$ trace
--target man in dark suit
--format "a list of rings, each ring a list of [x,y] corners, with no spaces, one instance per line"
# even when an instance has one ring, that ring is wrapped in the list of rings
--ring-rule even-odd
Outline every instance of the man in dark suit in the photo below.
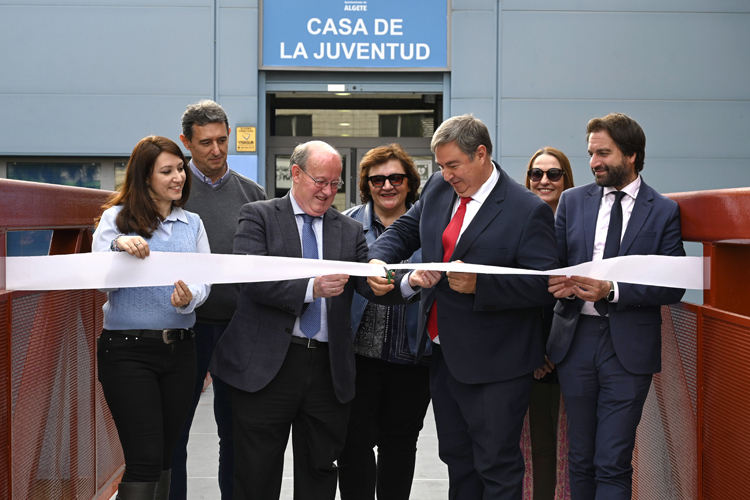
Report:
[[[521,499],[524,464],[519,444],[523,420],[527,409],[534,370],[544,364],[541,305],[552,302],[544,277],[423,272],[415,271],[396,284],[407,297],[410,287],[422,287],[418,354],[422,354],[427,336],[435,339],[431,369],[431,386],[441,458],[449,467],[450,499]],[[486,125],[472,116],[466,115],[448,119],[435,132],[431,146],[442,172],[432,176],[425,185],[419,201],[370,247],[371,262],[400,262],[421,247],[424,262],[464,261],[468,263],[542,270],[557,267],[552,212],[548,205],[515,182],[491,159],[492,146]],[[393,287],[380,278],[369,278],[375,293],[385,293]]]
[[[550,360],[557,365],[568,421],[570,485],[573,500],[623,500],[632,498],[632,459],[636,430],[654,373],[661,371],[661,305],[679,302],[685,290],[596,280],[586,277],[550,277],[549,290],[559,299],[547,348]],[[590,120],[587,128],[588,150],[595,183],[565,191],[558,205],[556,227],[559,257],[563,266],[625,255],[661,255],[684,256],[678,205],[650,188],[639,174],[643,167],[645,152],[645,134],[636,121],[622,113]]]
[[[243,284],[234,316],[216,348],[209,370],[231,386],[235,443],[234,500],[280,498],[284,453],[291,426],[293,435],[295,499],[335,499],[337,472],[333,463],[343,448],[351,401],[354,395],[354,357],[350,313],[355,283],[361,294],[374,298],[364,279],[349,280],[347,275],[331,275],[307,279]],[[368,250],[361,224],[330,207],[341,182],[342,161],[339,152],[320,140],[297,145],[290,160],[293,184],[290,194],[280,199],[251,203],[243,206],[234,245],[235,254],[267,255],[365,262]]]

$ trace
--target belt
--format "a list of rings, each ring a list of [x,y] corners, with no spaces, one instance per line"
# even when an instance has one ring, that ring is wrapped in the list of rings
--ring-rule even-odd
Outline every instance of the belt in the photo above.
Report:
[[[314,348],[323,347],[327,347],[329,343],[320,341],[313,339],[304,338],[293,336],[292,335],[291,340],[291,344],[296,344],[303,345],[310,349]]]
[[[194,338],[195,332],[191,329],[167,329],[157,330],[141,329],[139,330],[104,330],[105,333],[117,333],[136,337],[145,338],[161,339],[166,344],[171,344],[175,342]]]

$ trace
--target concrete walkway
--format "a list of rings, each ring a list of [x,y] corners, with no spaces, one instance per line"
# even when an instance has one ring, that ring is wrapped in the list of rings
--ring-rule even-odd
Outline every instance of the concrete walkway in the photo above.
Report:
[[[212,386],[209,386],[202,395],[191,431],[188,449],[188,500],[220,500],[217,477],[218,465],[218,438],[212,409],[213,399]],[[448,487],[447,467],[439,460],[437,452],[437,441],[433,411],[431,406],[428,410],[425,425],[419,437],[415,476],[410,499],[417,500],[447,499]],[[286,453],[281,500],[293,500],[292,458],[291,438]]]

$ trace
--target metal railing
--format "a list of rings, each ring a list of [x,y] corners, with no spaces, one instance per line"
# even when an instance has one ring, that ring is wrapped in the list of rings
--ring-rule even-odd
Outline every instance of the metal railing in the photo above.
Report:
[[[0,467],[0,499],[109,499],[115,491],[124,463],[116,430],[96,377],[96,339],[101,330],[102,320],[101,308],[107,297],[96,290],[37,292],[20,292],[5,289],[5,258],[0,258]],[[97,190],[0,179],[0,257],[6,257],[7,232],[22,230],[53,230],[49,254],[90,252],[93,221],[110,192]]]
[[[704,292],[704,305],[685,303],[663,308],[663,371],[655,377],[639,428],[634,460],[634,497],[640,499],[745,499],[750,486],[750,392],[743,386],[746,362],[750,357],[750,188],[670,194],[681,206],[683,239],[702,243],[711,287]],[[115,429],[96,378],[96,340],[102,325],[101,307],[106,296],[98,291],[21,292],[5,290],[5,259],[0,259],[0,486],[0,499],[105,499],[114,493],[124,462]],[[53,229],[50,255],[91,251],[91,226],[109,192],[0,179],[0,258],[5,256],[7,231]]]

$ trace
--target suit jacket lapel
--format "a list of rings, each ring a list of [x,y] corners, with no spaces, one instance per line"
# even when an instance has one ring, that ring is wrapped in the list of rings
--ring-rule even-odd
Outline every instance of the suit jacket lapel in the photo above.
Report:
[[[338,213],[334,209],[330,209],[324,214],[323,221],[323,258],[326,260],[339,260],[341,253],[342,232],[341,223],[338,219]]]
[[[323,220],[323,258],[326,260],[340,260],[342,239],[342,227],[341,223],[338,219],[338,211],[329,208],[324,215]],[[325,300],[327,311],[330,313],[333,297]]]
[[[627,251],[634,241],[637,234],[639,233],[652,209],[652,201],[654,197],[651,188],[646,185],[642,178],[641,185],[629,220],[620,247],[618,255],[625,255]]]
[[[444,248],[442,242],[442,236],[451,219],[452,211],[457,196],[453,188],[447,183],[448,188],[447,189],[440,198],[440,203],[437,205],[441,207],[436,227],[435,242],[435,247],[437,251],[436,255],[442,258],[444,252]]]
[[[507,188],[507,175],[500,169],[498,168],[499,178],[496,184],[484,202],[461,236],[449,261],[459,260],[469,249],[474,241],[491,222],[495,218],[499,215],[502,210],[502,206]]]
[[[600,204],[603,194],[603,188],[593,183],[588,190],[588,195],[584,200],[583,212],[584,224],[583,228],[584,232],[588,261],[592,260],[593,256],[594,243],[596,231],[596,226]]]
[[[303,256],[301,242],[299,234],[299,230],[290,199],[291,194],[287,192],[287,195],[277,200],[276,205],[276,213],[277,221],[286,251],[286,256],[300,258]]]

